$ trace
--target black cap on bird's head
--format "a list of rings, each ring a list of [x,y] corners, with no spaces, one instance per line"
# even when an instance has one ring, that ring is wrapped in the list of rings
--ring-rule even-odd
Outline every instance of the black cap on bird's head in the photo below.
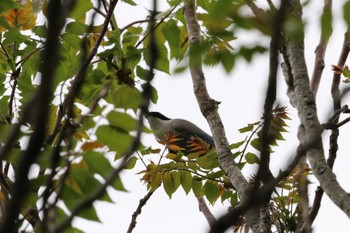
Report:
[[[147,114],[146,112],[146,117],[152,117],[157,118],[163,120],[171,120],[171,119],[165,116],[159,112],[148,112]]]

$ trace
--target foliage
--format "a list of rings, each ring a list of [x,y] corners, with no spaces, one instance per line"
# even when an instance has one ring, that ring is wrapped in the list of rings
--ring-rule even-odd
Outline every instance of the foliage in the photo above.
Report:
[[[113,1],[78,0],[72,5],[67,3],[60,5],[67,14],[55,21],[62,22],[62,29],[58,30],[58,44],[52,67],[45,66],[45,56],[50,40],[50,4],[55,1],[39,0],[16,1],[12,0],[2,0],[0,6],[0,123],[1,160],[0,191],[1,225],[6,223],[16,232],[20,227],[39,232],[80,232],[70,224],[75,216],[97,222],[101,221],[93,204],[96,200],[113,202],[105,188],[110,187],[119,192],[125,192],[124,182],[119,175],[120,170],[135,169],[136,163],[142,163],[145,169],[137,171],[151,193],[162,187],[169,198],[181,187],[187,196],[191,191],[197,197],[205,197],[213,206],[218,200],[229,203],[232,209],[240,205],[241,201],[227,174],[221,169],[215,148],[204,147],[198,152],[185,156],[181,148],[176,145],[176,133],[165,135],[164,148],[154,148],[134,142],[139,140],[136,135],[141,130],[146,133],[152,132],[142,125],[139,118],[148,99],[156,105],[158,97],[156,88],[151,87],[151,94],[147,97],[147,83],[154,76],[153,68],[166,74],[182,72],[188,69],[189,41],[183,10],[183,0],[168,0],[166,4],[167,10],[157,13],[152,21],[152,10],[146,19],[133,22],[121,29],[112,13],[111,20],[101,23],[113,10]],[[271,3],[263,15],[246,15],[245,11],[252,1],[234,0],[197,0],[198,20],[202,30],[201,43],[193,55],[200,56],[204,64],[210,66],[221,65],[228,73],[233,70],[238,58],[249,62],[258,54],[264,53],[269,49],[264,42],[235,44],[240,30],[253,31],[270,38],[272,34],[271,19],[276,10]],[[290,232],[296,230],[301,210],[298,205],[301,201],[300,187],[304,186],[311,172],[309,167],[297,167],[277,183],[270,201],[270,217],[275,228]],[[240,170],[249,165],[259,165],[261,161],[263,127],[265,123],[261,120],[239,129],[244,140],[230,144],[232,159]],[[278,142],[284,139],[283,135],[287,130],[287,107],[278,106],[271,112],[272,118],[268,136],[268,146],[271,153],[278,149]],[[321,17],[322,38],[326,40],[331,36],[331,13],[327,12]],[[293,31],[296,37],[300,36],[303,25],[290,20],[284,25],[286,30]],[[43,99],[49,102],[43,123],[43,133],[38,128],[37,121],[41,115],[40,108]],[[334,68],[335,74],[344,74],[345,82],[349,82],[349,68],[337,64]],[[45,71],[49,68],[53,76],[52,85],[42,88],[42,84],[47,77]],[[24,166],[30,169],[30,178],[18,179]],[[345,3],[344,21],[349,25],[349,4]],[[204,144],[198,139],[193,141],[192,147],[196,148]],[[133,0],[121,1],[131,6],[138,6]],[[44,88],[49,92],[42,98],[37,98]],[[252,187],[260,181],[257,177],[252,177]],[[32,145],[40,148],[31,155]],[[19,210],[8,208],[18,203]],[[171,66],[175,62],[182,65]],[[152,159],[146,160],[150,154]],[[14,210],[14,218],[10,213]],[[167,148],[170,152],[165,154]]]

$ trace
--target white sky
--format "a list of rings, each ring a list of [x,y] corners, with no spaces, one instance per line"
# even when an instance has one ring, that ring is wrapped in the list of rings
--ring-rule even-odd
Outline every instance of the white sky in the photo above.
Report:
[[[220,67],[204,67],[208,87],[211,97],[221,102],[219,111],[225,127],[228,138],[231,143],[242,140],[245,136],[239,134],[237,130],[247,124],[259,120],[262,114],[263,105],[268,74],[268,54],[256,56],[253,63],[237,62],[234,71],[228,74]],[[191,192],[187,197],[180,187],[170,200],[162,188],[156,191],[142,211],[137,220],[137,224],[134,233],[162,232],[173,233],[183,232],[200,233],[206,232],[208,228],[206,221],[198,209],[197,201]],[[102,221],[102,224],[79,220],[75,221],[77,227],[88,233],[99,232],[109,233],[116,232],[126,232],[132,216],[141,198],[147,193],[146,187],[140,180],[141,176],[136,173],[145,168],[139,162],[134,170],[123,172],[122,179],[129,192],[125,193],[109,190],[115,204],[97,203],[98,214]],[[171,118],[182,118],[187,119],[195,123],[206,131],[210,132],[208,125],[200,112],[193,93],[191,79],[188,71],[180,75],[171,78],[162,72],[157,74],[153,84],[158,89],[159,99],[157,106],[151,106],[152,110],[159,111]],[[346,27],[342,21],[342,6],[345,0],[335,0],[333,8],[333,12],[335,19],[333,25],[333,35],[327,49],[323,79],[319,89],[317,101],[319,112],[320,121],[325,122],[331,106],[330,86],[333,75],[330,66],[337,63]],[[329,232],[343,232],[350,227],[350,220],[324,195],[320,212],[314,223],[314,232],[318,233]],[[307,25],[305,51],[310,75],[313,69],[314,51],[319,41],[319,33],[318,18],[322,11],[323,1],[314,0],[304,11],[304,17],[311,20]],[[280,147],[277,152],[272,155],[272,168],[275,173],[287,163],[291,155],[293,155],[297,145],[296,134],[298,123],[296,112],[290,107],[290,115],[294,120],[288,123],[290,127],[290,133],[284,135],[288,141],[280,143]],[[340,148],[334,169],[341,184],[346,190],[350,191],[350,183],[348,178],[350,174],[349,164],[350,160],[348,153],[350,149],[349,138],[350,126],[346,125],[340,129]],[[137,9],[118,2],[116,13],[120,28],[133,20],[144,19],[146,11],[141,7]],[[277,102],[281,105],[288,105],[289,101],[286,97],[286,88],[282,75],[279,76],[278,97]],[[217,218],[227,210],[228,206],[218,202],[214,207],[210,207]],[[257,36],[249,36],[245,34],[238,37],[238,41],[253,42],[262,39]],[[152,135],[145,135],[144,144],[157,145]],[[325,154],[328,149],[327,133],[325,133]],[[310,200],[313,200],[314,190],[310,188]],[[247,178],[253,170],[245,169]],[[140,0],[136,3],[145,2]]]

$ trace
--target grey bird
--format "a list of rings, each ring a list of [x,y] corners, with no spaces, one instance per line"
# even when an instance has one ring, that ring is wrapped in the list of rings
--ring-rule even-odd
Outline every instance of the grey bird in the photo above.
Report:
[[[196,125],[189,121],[182,119],[171,119],[158,112],[150,112],[145,115],[149,122],[151,128],[154,132],[156,138],[160,143],[165,145],[169,150],[170,152],[175,153],[181,151],[184,155],[195,154],[199,156],[206,154],[214,145],[212,137],[201,129]]]

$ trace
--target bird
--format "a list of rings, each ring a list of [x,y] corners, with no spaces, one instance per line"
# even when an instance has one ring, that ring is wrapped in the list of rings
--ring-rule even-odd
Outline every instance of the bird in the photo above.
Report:
[[[192,122],[182,119],[171,119],[158,112],[149,112],[145,115],[155,136],[158,142],[166,146],[170,153],[176,154],[180,152],[187,156],[192,155],[199,157],[204,155],[208,153],[211,148],[215,147],[213,139],[210,135],[205,132]]]

